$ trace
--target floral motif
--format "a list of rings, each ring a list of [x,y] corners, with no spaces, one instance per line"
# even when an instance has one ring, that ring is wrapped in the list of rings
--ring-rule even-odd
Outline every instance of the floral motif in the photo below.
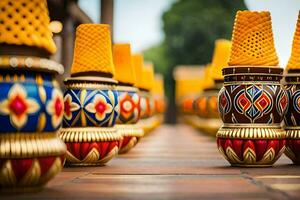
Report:
[[[100,121],[104,120],[106,116],[106,114],[110,114],[112,112],[113,108],[111,104],[107,102],[106,98],[102,95],[100,94],[96,94],[93,100],[93,102],[88,104],[85,108],[88,112],[93,113],[95,113],[95,117]]]
[[[33,99],[27,97],[27,93],[25,89],[20,85],[19,84],[15,84],[9,91],[8,96],[8,98],[0,102],[0,114],[8,115],[10,116],[10,120],[12,124],[15,128],[20,129],[26,124],[28,119],[28,115],[32,114],[38,111],[40,108],[39,104]]]
[[[52,97],[48,104],[47,105],[46,109],[47,111],[51,116],[51,120],[53,127],[57,128],[60,124],[61,124],[64,112],[64,103],[62,94],[58,89],[54,89],[52,92]]]
[[[72,113],[80,108],[80,106],[72,100],[72,96],[70,94],[66,94],[64,98],[64,116],[67,120],[71,120],[72,118]]]

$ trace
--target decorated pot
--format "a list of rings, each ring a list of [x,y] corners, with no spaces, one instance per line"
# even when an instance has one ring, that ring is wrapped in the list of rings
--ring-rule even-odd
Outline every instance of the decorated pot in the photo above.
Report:
[[[246,166],[250,167],[271,166],[281,155],[284,151],[285,147],[285,133],[281,126],[282,121],[288,105],[288,98],[287,94],[280,83],[282,76],[283,69],[276,67],[253,67],[249,66],[234,67],[228,67],[223,69],[224,79],[224,87],[220,90],[219,97],[219,108],[220,116],[224,124],[219,130],[217,134],[217,142],[218,148],[222,155],[234,166]]]
[[[113,82],[97,81],[86,81],[89,80],[93,80],[93,76],[89,78],[85,77],[73,77],[66,80],[65,83],[67,89],[64,95],[64,101],[65,109],[63,121],[63,127],[60,133],[61,139],[66,143],[67,147],[66,161],[68,165],[82,166],[91,165],[103,165],[111,159],[118,153],[119,143],[121,136],[113,126],[114,126],[119,115],[119,110],[118,91],[114,89]]]
[[[55,176],[61,169],[64,163],[65,158],[64,156],[66,148],[62,141],[57,137],[57,132],[61,125],[64,107],[62,94],[54,75],[55,71],[63,70],[61,65],[46,59],[42,59],[44,64],[39,65],[40,72],[34,70],[35,66],[32,66],[33,69],[29,68],[28,63],[22,61],[29,60],[40,60],[36,58],[26,57],[0,57],[0,64],[2,69],[0,71],[0,136],[0,187],[34,188],[42,186]],[[50,66],[57,69],[50,70],[47,61],[53,65]],[[12,69],[11,64],[19,70]]]
[[[148,91],[141,89],[139,90],[140,100],[140,115],[139,126],[143,129],[145,134],[149,133],[154,127],[154,118],[153,118],[155,111],[154,100],[149,91]]]
[[[194,102],[193,108],[199,119],[197,119],[197,127],[202,131],[211,135],[215,137],[215,135],[222,123],[220,119],[219,113],[218,110],[218,94],[221,87],[216,87],[220,85],[218,83],[216,86],[209,88],[205,89],[196,99]]]
[[[300,75],[298,74],[289,73],[285,78],[286,82],[286,89],[288,97],[290,103],[289,104],[288,109],[284,117],[286,134],[286,147],[285,154],[292,160],[294,164],[300,164],[300,123],[298,119],[299,119],[300,115]]]
[[[137,144],[138,140],[142,137],[144,133],[142,129],[135,125],[138,121],[140,118],[140,97],[138,93],[138,89],[133,87],[125,86],[117,86],[115,89],[118,91],[120,108],[120,113],[117,119],[117,122],[116,127],[118,131],[122,136],[122,141],[121,139],[120,144],[119,153],[125,153],[127,152]]]

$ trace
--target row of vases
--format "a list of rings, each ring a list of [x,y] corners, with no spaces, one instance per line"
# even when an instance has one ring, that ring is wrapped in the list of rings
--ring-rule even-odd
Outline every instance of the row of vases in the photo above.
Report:
[[[154,107],[156,103],[148,91],[140,91],[136,88],[117,86],[115,82],[91,82],[73,78],[69,79],[65,82],[67,89],[63,97],[55,77],[55,73],[50,71],[40,72],[27,69],[23,65],[24,69],[16,71],[8,68],[1,71],[0,80],[0,119],[1,123],[0,130],[1,134],[0,165],[0,181],[1,187],[32,187],[44,185],[60,171],[66,159],[68,165],[103,165],[119,152],[124,153],[131,149],[144,134],[144,131],[137,122],[140,118],[148,119],[161,111],[156,112]],[[135,133],[133,137],[126,129],[121,128],[129,123]],[[102,116],[96,115],[94,109],[103,109],[109,107]],[[91,126],[105,127],[99,131]],[[59,131],[62,120],[65,128]],[[148,131],[154,127],[149,126],[144,130]],[[66,143],[64,144],[57,136],[58,135]],[[116,129],[115,123],[120,123]],[[7,60],[16,59],[15,57]]]

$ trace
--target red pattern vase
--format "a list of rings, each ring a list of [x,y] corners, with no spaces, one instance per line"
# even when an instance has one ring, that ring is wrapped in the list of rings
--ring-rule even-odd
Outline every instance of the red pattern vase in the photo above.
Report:
[[[286,137],[286,149],[285,154],[292,160],[294,164],[300,165],[300,124],[299,120],[300,116],[300,74],[298,74],[296,70],[294,74],[294,72],[290,70],[286,77],[285,76],[286,85],[285,89],[286,89],[290,103],[287,111],[284,118],[285,123]]]
[[[117,119],[116,128],[118,132],[123,136],[120,142],[119,150],[119,154],[126,153],[135,146],[141,137],[143,137],[144,133],[143,129],[137,126],[136,123],[139,121],[141,112],[140,103],[140,97],[137,88],[128,86],[123,86],[119,85],[115,88],[118,91],[120,108],[120,113]]]
[[[272,166],[285,150],[285,131],[281,128],[281,124],[288,105],[288,97],[280,82],[283,70],[277,67],[246,67],[229,67],[223,69],[224,81],[224,85],[219,94],[219,110],[221,118],[224,124],[219,130],[217,134],[217,140],[218,148],[222,155],[234,166],[258,167],[265,166]]]

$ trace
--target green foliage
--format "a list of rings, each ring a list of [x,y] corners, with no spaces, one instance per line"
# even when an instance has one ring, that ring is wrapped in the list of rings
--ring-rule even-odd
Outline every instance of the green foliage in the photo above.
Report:
[[[164,13],[162,18],[163,22],[163,28],[165,35],[164,42],[145,51],[145,59],[152,61],[155,65],[156,71],[161,72],[165,75],[166,81],[166,86],[170,86],[167,91],[171,91],[168,95],[171,101],[173,98],[174,83],[172,79],[172,70],[176,65],[183,64],[187,65],[194,64],[205,64],[211,62],[214,45],[214,41],[219,38],[230,39],[236,11],[246,9],[244,2],[241,0],[179,0],[173,4],[169,10]]]

